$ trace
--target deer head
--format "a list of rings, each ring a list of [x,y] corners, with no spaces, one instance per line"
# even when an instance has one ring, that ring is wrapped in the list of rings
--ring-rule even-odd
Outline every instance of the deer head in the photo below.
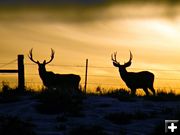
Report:
[[[29,52],[29,55],[28,56],[31,61],[37,64],[38,64],[39,70],[41,72],[45,72],[46,71],[45,66],[46,65],[50,63],[50,61],[51,63],[54,58],[54,55],[55,53],[53,49],[51,47],[51,57],[49,61],[44,60],[41,64],[38,60],[34,60],[32,52],[33,51],[33,47]]]
[[[115,53],[111,55],[111,60],[112,58],[113,64],[114,66],[119,68],[119,70],[125,70],[125,68],[130,66],[131,65],[131,61],[133,57],[132,53],[131,52],[130,50],[130,57],[129,61],[121,65],[119,61],[118,63],[116,57],[117,56],[117,52],[115,52]]]

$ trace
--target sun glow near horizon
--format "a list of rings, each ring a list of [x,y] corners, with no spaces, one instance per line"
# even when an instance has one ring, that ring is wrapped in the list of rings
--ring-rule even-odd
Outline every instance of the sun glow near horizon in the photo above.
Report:
[[[34,48],[33,52],[35,59],[42,60],[50,58],[50,48],[55,49],[55,57],[52,63],[46,68],[57,73],[73,73],[81,75],[82,81],[81,80],[82,87],[84,83],[85,59],[89,58],[88,83],[88,89],[94,89],[99,86],[109,89],[110,88],[127,88],[122,80],[120,79],[118,71],[112,64],[110,56],[113,52],[117,51],[118,53],[117,59],[122,63],[126,62],[129,58],[129,50],[131,50],[133,54],[133,58],[131,67],[127,68],[128,71],[139,72],[137,71],[148,70],[155,74],[155,89],[159,88],[174,89],[180,92],[180,78],[179,61],[180,57],[179,53],[180,49],[180,23],[179,15],[172,19],[164,16],[156,16],[152,17],[152,13],[153,11],[142,14],[136,17],[131,8],[123,6],[124,9],[127,8],[123,13],[121,8],[103,10],[101,18],[92,20],[91,19],[84,21],[62,21],[57,19],[56,21],[48,20],[48,17],[54,14],[46,15],[44,13],[42,18],[37,20],[33,18],[33,14],[26,20],[22,21],[9,17],[10,21],[6,20],[0,21],[0,55],[3,63],[7,61],[11,61],[16,55],[20,53],[25,55],[25,63],[30,64],[30,65],[25,65],[27,85],[32,82],[33,85],[37,82],[42,83],[38,75],[37,65],[31,65],[27,55],[30,49]],[[18,18],[28,18],[24,12],[23,17],[17,13]],[[126,12],[131,17],[124,17]],[[10,78],[8,77],[1,77],[1,81],[5,78]],[[163,10],[161,9],[158,13],[160,14]],[[117,11],[121,12],[120,16]],[[143,8],[144,12],[147,8]],[[137,9],[135,13],[139,13]],[[158,7],[154,6],[153,9]],[[146,17],[145,14],[149,14]],[[62,66],[64,65],[70,65],[68,66]],[[97,14],[100,15],[101,12]]]

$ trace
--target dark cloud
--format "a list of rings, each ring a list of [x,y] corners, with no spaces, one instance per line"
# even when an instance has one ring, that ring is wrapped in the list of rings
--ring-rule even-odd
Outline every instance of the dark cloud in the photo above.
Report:
[[[178,14],[179,14],[178,6],[177,6],[180,2],[180,0],[25,0],[0,0],[0,20],[7,21],[11,20],[18,21],[23,21],[30,20],[35,21],[39,20],[58,21],[64,21],[73,22],[71,21],[80,22],[97,20],[108,19],[112,19],[116,17],[142,17],[146,16],[145,12],[142,16],[141,10],[138,10],[141,8],[150,3],[154,4],[154,5],[159,7],[163,7],[165,9],[161,12],[153,12],[153,14],[147,14],[147,16],[163,16],[172,18]],[[131,9],[130,12],[128,11],[131,14],[127,14],[125,10],[120,8],[125,5],[130,7],[130,5],[135,5],[137,4],[136,8]],[[119,6],[120,10],[114,11],[108,14],[106,11],[107,11],[113,7],[113,5],[119,5],[117,4],[121,5]],[[147,11],[151,9],[146,9],[146,11]]]
[[[28,5],[30,4],[35,5],[39,4],[37,5],[47,5],[45,4],[58,5],[56,4],[62,5],[66,4],[66,5],[70,4],[69,5],[75,4],[73,5],[79,5],[77,4],[84,5],[97,5],[97,4],[101,6],[102,5],[107,5],[121,3],[158,3],[175,4],[180,3],[180,0],[27,0],[29,1],[21,0],[0,0],[0,4],[12,5],[16,4],[17,5]]]
[[[33,5],[38,4],[43,4],[41,5],[46,4],[53,4],[51,5],[55,4],[53,5],[60,4],[91,4],[89,5],[96,4],[100,4],[105,2],[108,0],[31,0],[27,1],[21,0],[7,0],[3,1],[5,0],[0,0],[0,4],[8,4],[6,5],[17,4],[21,5],[28,4],[35,4]]]

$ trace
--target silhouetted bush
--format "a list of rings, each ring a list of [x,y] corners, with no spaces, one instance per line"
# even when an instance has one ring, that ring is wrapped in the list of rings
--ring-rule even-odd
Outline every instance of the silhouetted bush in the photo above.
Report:
[[[157,101],[180,101],[180,94],[174,94],[176,93],[172,90],[168,92],[169,91],[162,90],[158,90],[155,97],[154,95],[144,96],[140,95],[140,96],[133,95],[132,96],[130,91],[125,89],[112,89],[107,92],[102,88],[100,87],[95,88],[97,89],[95,90],[99,92],[100,93],[98,95],[102,96],[106,96],[119,99],[121,101],[135,101],[139,98],[146,100]]]
[[[11,87],[10,89],[9,83],[4,81],[2,81],[2,92],[5,93],[9,92],[9,91],[13,89]]]
[[[77,95],[73,96],[70,94],[65,90],[60,90],[49,89],[42,91],[37,98],[39,99],[40,103],[40,104],[36,106],[36,109],[41,113],[50,114],[54,114],[62,112],[68,112],[70,115],[75,116],[81,115],[80,111],[81,109],[82,99],[83,101],[83,95]]]
[[[131,95],[130,91],[123,89],[114,89],[116,90],[111,90],[106,93],[101,94],[104,96],[109,96],[110,97],[119,99],[121,101],[134,101],[134,97],[137,97],[132,95]]]
[[[2,85],[2,91],[0,93],[0,103],[4,103],[15,102],[20,100],[20,98],[16,91],[16,87],[15,89],[10,88],[9,83],[8,82],[4,82],[3,80]]]
[[[129,129],[121,128],[118,135],[127,135],[127,130]]]
[[[28,89],[26,88],[25,87],[24,91],[18,89],[17,87],[13,88],[10,87],[8,82],[4,82],[3,80],[2,85],[2,86],[0,94],[0,103],[5,103],[16,102],[20,100],[22,96],[31,96],[33,98],[36,94],[37,96],[37,93],[31,89],[29,87]]]
[[[61,123],[57,125],[56,128],[58,131],[65,131],[67,128],[66,124],[63,124]]]
[[[92,126],[80,126],[73,129],[69,132],[69,135],[109,135],[103,131],[104,129],[100,126],[94,125]]]
[[[166,91],[161,90],[157,91],[157,92],[156,96],[145,96],[144,98],[145,100],[158,101],[180,101],[180,95],[176,95],[173,91],[168,92]]]
[[[5,116],[0,116],[0,135],[16,135],[14,134],[19,135],[36,135],[36,134],[33,130],[33,129],[35,126],[35,125],[29,122],[23,121],[18,118],[19,117]]]
[[[138,111],[134,113],[119,112],[111,113],[106,115],[105,118],[106,119],[110,121],[115,124],[120,125],[124,124],[128,124],[133,120],[143,120],[154,117],[154,116],[153,114],[149,114],[141,111]]]
[[[64,122],[68,121],[68,119],[65,114],[61,115],[60,115],[56,117],[57,122]]]
[[[133,118],[133,115],[128,113],[122,112],[118,113],[118,112],[114,113],[111,113],[106,115],[105,118],[106,119],[110,121],[115,124],[119,125],[123,124],[127,124],[130,123]]]

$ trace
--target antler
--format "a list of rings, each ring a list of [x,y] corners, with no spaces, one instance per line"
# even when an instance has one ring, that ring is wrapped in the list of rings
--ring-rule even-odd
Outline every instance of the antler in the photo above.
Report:
[[[117,56],[117,52],[114,52],[114,54],[111,54],[111,58],[113,62],[113,65],[116,66],[121,65],[119,64],[121,63],[117,62],[116,57]]]
[[[125,65],[123,66],[127,67],[131,65],[131,61],[133,57],[133,56],[130,50],[130,58],[128,62],[123,64]]]
[[[116,58],[117,52],[114,52],[114,54],[111,54],[111,58],[113,62],[118,63],[120,62],[117,62]]]
[[[51,59],[50,60],[46,62],[44,59],[44,62],[45,64],[49,64],[54,58],[55,51],[51,48]]]
[[[33,51],[33,47],[29,52],[29,55],[28,56],[31,61],[37,64],[39,63],[39,61],[35,61],[33,58],[32,51]]]

